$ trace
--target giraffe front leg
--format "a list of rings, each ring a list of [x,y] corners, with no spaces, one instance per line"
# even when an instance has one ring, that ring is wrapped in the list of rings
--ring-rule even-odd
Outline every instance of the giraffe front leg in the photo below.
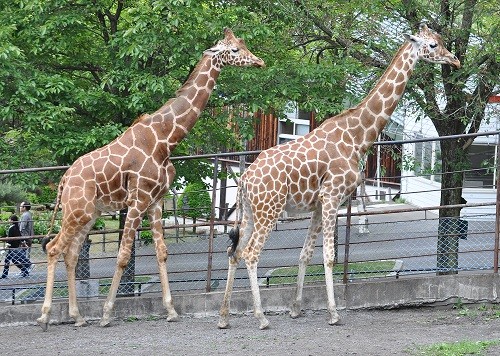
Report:
[[[109,325],[111,321],[111,315],[114,305],[119,285],[124,271],[130,259],[135,238],[135,234],[141,222],[145,210],[141,209],[136,206],[129,208],[127,215],[117,258],[117,262],[115,271],[107,298],[104,304],[103,311],[103,315],[99,324],[104,327]],[[141,200],[138,198],[133,201],[137,202]]]
[[[179,317],[174,307],[169,286],[168,274],[166,268],[166,261],[161,268],[160,273],[160,278],[162,282],[163,300],[163,304],[167,311],[167,321],[172,322],[179,321]]]
[[[335,261],[334,233],[336,217],[336,213],[328,216],[325,221],[325,215],[323,221],[324,227],[323,250],[325,281],[327,294],[327,309],[330,315],[329,324],[334,325],[338,323],[340,319],[336,306],[334,295],[333,268]]]
[[[319,209],[314,211],[311,219],[311,223],[309,228],[307,237],[302,249],[299,260],[296,291],[294,300],[291,307],[290,316],[293,318],[298,318],[301,314],[301,310],[303,290],[306,269],[312,258],[318,234],[321,230],[321,209]]]
[[[124,267],[120,260],[120,256],[118,259],[117,265],[108,294],[107,298],[104,304],[103,311],[103,315],[100,321],[100,326],[104,327],[109,325],[111,321],[111,315],[114,305],[116,298],[117,291],[127,262],[126,262]]]
[[[167,321],[174,322],[179,320],[179,316],[174,307],[169,286],[168,274],[166,264],[166,256],[160,263],[160,259],[158,262],[160,279],[162,288],[162,292],[163,298],[162,296],[163,305],[167,311]]]
[[[327,261],[324,265],[327,294],[328,301],[327,302],[327,309],[330,315],[330,318],[328,322],[329,325],[335,325],[340,321],[340,317],[337,311],[336,306],[334,295],[333,274],[333,265],[334,265],[333,261]]]

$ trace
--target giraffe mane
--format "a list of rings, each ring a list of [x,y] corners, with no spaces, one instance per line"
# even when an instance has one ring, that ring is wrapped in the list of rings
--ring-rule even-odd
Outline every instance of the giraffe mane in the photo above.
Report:
[[[371,98],[372,94],[373,94],[378,91],[380,84],[386,80],[386,77],[389,73],[391,69],[394,65],[396,61],[400,60],[401,52],[406,51],[407,47],[412,45],[407,41],[405,41],[400,47],[397,52],[393,57],[383,73],[372,87],[368,94],[364,97],[364,98],[356,107],[363,105],[367,101]]]
[[[187,80],[185,82],[175,93],[175,98],[170,99],[167,103],[166,105],[174,99],[179,97],[183,95],[184,91],[188,88],[192,86],[195,80],[196,74],[200,71],[199,69],[203,66],[205,65],[207,59],[212,57],[211,56],[204,54],[202,60],[199,61],[195,67],[190,73]]]
[[[130,126],[132,127],[133,126],[145,119],[147,117],[149,117],[149,114],[144,113],[144,114],[139,115],[133,122]]]
[[[175,96],[171,98],[161,107],[156,111],[163,111],[177,98],[183,95],[186,90],[191,86],[192,86],[195,81],[196,74],[194,74],[199,72],[199,68],[206,63],[206,59],[210,58],[212,56],[207,55],[203,55],[202,60],[200,60],[193,70],[190,73],[187,80],[185,82],[175,93]],[[134,123],[141,120],[142,116],[137,119]]]

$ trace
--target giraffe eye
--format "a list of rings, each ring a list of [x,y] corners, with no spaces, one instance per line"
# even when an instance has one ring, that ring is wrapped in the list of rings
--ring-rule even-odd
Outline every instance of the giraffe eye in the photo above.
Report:
[[[437,43],[432,43],[428,45],[430,46],[429,47],[433,49],[437,47],[438,46]]]
[[[239,48],[231,48],[231,50],[234,54],[235,53],[239,52]]]

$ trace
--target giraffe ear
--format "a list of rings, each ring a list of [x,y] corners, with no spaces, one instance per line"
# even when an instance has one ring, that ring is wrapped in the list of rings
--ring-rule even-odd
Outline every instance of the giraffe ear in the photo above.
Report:
[[[419,28],[419,30],[422,31],[428,31],[428,26],[426,25],[426,21],[424,20],[420,23]]]
[[[224,35],[226,39],[234,39],[236,38],[233,32],[230,28],[224,28]]]
[[[219,42],[214,46],[208,49],[203,52],[204,55],[214,55],[218,53],[222,50],[223,50],[224,46]]]
[[[407,40],[412,43],[416,44],[420,44],[422,41],[422,39],[416,36],[409,34],[403,34],[406,39]]]

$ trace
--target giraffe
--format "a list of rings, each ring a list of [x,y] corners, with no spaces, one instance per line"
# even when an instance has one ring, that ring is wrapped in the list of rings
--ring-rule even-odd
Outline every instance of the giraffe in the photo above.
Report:
[[[116,267],[109,293],[104,305],[101,327],[109,324],[121,276],[130,258],[136,230],[145,214],[150,218],[162,290],[162,302],[168,313],[167,320],[174,321],[179,318],[173,306],[167,274],[167,248],[164,241],[161,223],[162,199],[174,178],[175,170],[169,158],[172,151],[192,128],[206,105],[221,70],[226,65],[264,67],[264,61],[251,53],[242,39],[236,38],[232,31],[226,28],[222,39],[214,46],[206,50],[187,80],[170,100],[154,113],[142,115],[121,135],[110,143],[78,158],[63,175],[59,184],[57,201],[52,220],[53,224],[58,205],[62,205],[62,220],[60,232],[50,242],[47,237],[42,243],[48,257],[48,267],[45,297],[41,317],[36,320],[43,330],[47,330],[51,309],[55,270],[59,255],[63,253],[67,272],[69,301],[69,314],[75,321],[75,326],[85,326],[86,322],[79,312],[75,290],[75,268],[82,243],[97,217],[103,212],[129,208],[117,259]]]
[[[405,34],[406,40],[376,85],[358,105],[324,121],[319,127],[302,137],[263,151],[241,176],[238,187],[237,202],[241,218],[241,225],[236,218],[235,228],[230,231],[231,245],[228,249],[229,262],[226,288],[220,311],[218,327],[222,329],[229,327],[229,310],[235,272],[240,260],[244,259],[249,277],[254,305],[254,314],[260,323],[260,329],[268,328],[269,323],[263,313],[257,279],[257,265],[262,248],[282,211],[310,211],[312,215],[306,239],[300,254],[296,291],[290,314],[293,319],[300,315],[304,279],[306,268],[312,257],[318,234],[323,230],[323,255],[327,296],[327,306],[330,326],[339,322],[339,316],[335,306],[332,270],[335,258],[334,241],[334,230],[339,206],[356,188],[360,182],[359,161],[376,139],[388,121],[404,91],[405,86],[419,58],[431,63],[449,64],[459,68],[460,61],[446,49],[440,36],[424,24],[417,35]]]

